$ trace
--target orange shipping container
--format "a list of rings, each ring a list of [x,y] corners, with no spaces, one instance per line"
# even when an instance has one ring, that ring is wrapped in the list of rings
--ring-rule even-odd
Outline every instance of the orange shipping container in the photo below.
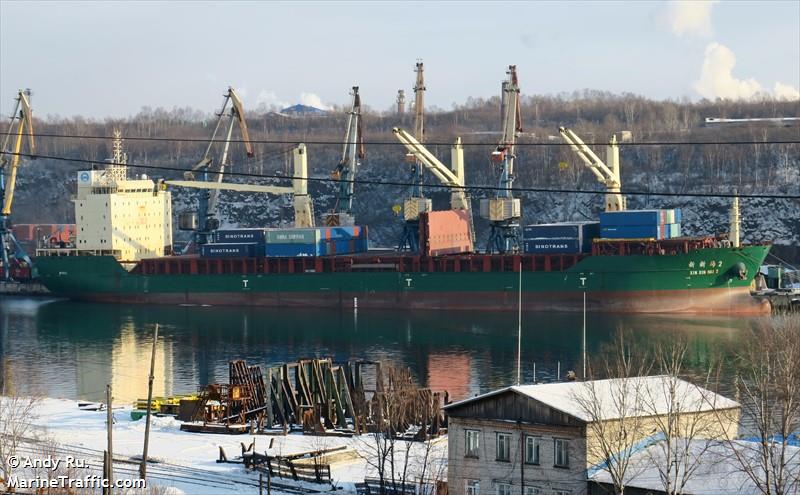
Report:
[[[420,214],[420,253],[429,256],[436,256],[448,254],[468,253],[473,251],[473,246],[470,225],[469,212],[462,210],[448,210],[429,212]]]

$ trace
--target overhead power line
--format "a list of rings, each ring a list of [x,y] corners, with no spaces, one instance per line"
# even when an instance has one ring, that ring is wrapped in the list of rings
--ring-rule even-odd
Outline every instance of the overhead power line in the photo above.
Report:
[[[663,141],[635,142],[617,142],[617,146],[694,146],[717,145],[759,145],[800,144],[800,139],[796,140],[764,140],[760,141],[752,140],[720,141],[683,141],[679,142]],[[188,138],[166,137],[122,136],[124,140],[131,141],[173,142],[224,143],[227,139]],[[307,145],[341,145],[346,143],[339,140],[322,140],[318,141],[278,139],[274,140],[266,139],[259,140],[251,138],[250,143],[263,144],[294,144],[303,143]],[[36,133],[35,138],[74,139],[113,140],[113,136],[61,134],[46,134]],[[560,140],[544,142],[516,142],[515,146],[531,146],[535,147],[554,146],[571,146],[567,143]],[[398,141],[365,141],[364,145],[377,146],[403,146]],[[461,142],[461,146],[493,146],[497,143],[491,142]],[[426,146],[452,146],[454,142],[425,142]],[[592,146],[605,146],[610,144],[606,141],[585,143]],[[230,143],[245,143],[243,139],[230,139]],[[4,130],[0,135],[9,135]]]
[[[632,196],[698,197],[758,199],[800,200],[800,194],[791,195],[769,194],[706,193],[690,192],[686,193],[622,190],[621,194]],[[282,179],[286,180],[303,179],[311,182],[330,183],[344,182],[357,184],[404,187],[412,187],[416,185],[411,182],[385,181],[364,179],[340,180],[329,178],[298,177],[287,175],[238,172],[226,171],[224,175],[265,179]],[[175,167],[137,164],[129,162],[124,164],[97,160],[90,160],[48,155],[6,152],[0,150],[0,154],[13,155],[35,159],[39,158],[67,162],[96,165],[116,165],[153,170],[181,172],[186,172],[190,169]],[[522,187],[514,187],[514,191],[524,192],[576,194],[605,194],[605,191],[574,189],[561,189]],[[500,191],[505,189],[497,186],[483,185],[468,185],[458,189],[469,191]],[[426,184],[425,188],[448,190],[454,189],[449,186],[441,184]]]

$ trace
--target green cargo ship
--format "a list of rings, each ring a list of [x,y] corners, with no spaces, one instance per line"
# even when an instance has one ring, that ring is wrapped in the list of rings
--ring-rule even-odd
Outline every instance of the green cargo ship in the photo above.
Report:
[[[359,255],[282,258],[203,258],[195,256],[175,256],[140,260],[128,270],[113,256],[60,255],[41,256],[36,259],[40,280],[54,295],[88,301],[183,305],[229,305],[282,307],[397,308],[420,309],[517,310],[520,294],[524,310],[581,311],[585,294],[589,311],[641,313],[759,314],[769,312],[769,305],[750,297],[752,280],[770,250],[766,245],[730,247],[715,238],[680,238],[660,241],[626,240],[596,242],[590,255],[500,255],[478,254],[431,257],[372,251]]]

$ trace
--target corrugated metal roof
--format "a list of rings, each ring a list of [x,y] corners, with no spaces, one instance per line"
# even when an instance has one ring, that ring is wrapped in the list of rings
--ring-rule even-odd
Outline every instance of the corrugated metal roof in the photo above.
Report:
[[[470,402],[485,400],[504,392],[513,391],[586,422],[617,419],[624,417],[661,415],[670,412],[670,401],[675,398],[679,412],[698,412],[740,407],[737,402],[683,380],[664,375],[598,380],[582,382],[564,382],[544,384],[513,386],[500,389],[475,397],[450,404],[444,410],[452,409]],[[624,401],[619,399],[626,396]]]

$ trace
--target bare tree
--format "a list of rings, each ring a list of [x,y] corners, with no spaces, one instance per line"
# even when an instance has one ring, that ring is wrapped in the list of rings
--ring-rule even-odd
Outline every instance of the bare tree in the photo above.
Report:
[[[736,391],[742,406],[744,437],[753,436],[752,441],[729,441],[730,451],[736,463],[763,495],[785,495],[797,493],[800,488],[800,449],[789,445],[800,429],[800,320],[786,316],[772,319],[771,324],[753,330],[743,344],[737,356],[738,377]]]
[[[18,456],[20,447],[25,438],[32,428],[33,421],[38,400],[32,397],[21,397],[14,395],[0,395],[0,488],[9,489],[13,494],[13,489],[7,487],[8,482],[12,475],[14,468],[12,458]]]
[[[612,344],[607,347],[598,363],[588,365],[591,380],[584,383],[579,392],[573,397],[587,420],[587,458],[591,462],[597,462],[600,469],[608,473],[614,486],[615,493],[622,495],[627,481],[637,473],[632,472],[642,467],[632,464],[632,458],[637,451],[637,443],[646,436],[644,415],[642,413],[645,396],[645,383],[642,377],[648,374],[650,367],[646,357],[632,348],[630,333],[620,330],[616,334]],[[609,382],[599,383],[595,378],[614,378]]]
[[[646,449],[651,466],[657,469],[664,491],[668,495],[682,494],[686,485],[701,466],[706,452],[720,440],[730,438],[736,433],[739,416],[739,410],[734,403],[711,391],[717,387],[720,366],[718,359],[712,361],[703,376],[691,378],[703,380],[703,388],[696,386],[682,379],[689,343],[684,339],[677,339],[658,346],[655,351],[655,360],[660,372],[660,387],[648,388],[643,401],[644,408],[650,417],[657,433],[663,439]]]
[[[410,468],[409,442],[399,437],[412,425],[418,402],[418,393],[410,372],[407,368],[401,368],[389,365],[384,368],[382,373],[377,377],[376,392],[371,402],[372,415],[376,423],[373,431],[363,437],[362,444],[363,450],[362,457],[370,468],[377,474],[381,487],[381,491],[403,492],[410,484]]]

